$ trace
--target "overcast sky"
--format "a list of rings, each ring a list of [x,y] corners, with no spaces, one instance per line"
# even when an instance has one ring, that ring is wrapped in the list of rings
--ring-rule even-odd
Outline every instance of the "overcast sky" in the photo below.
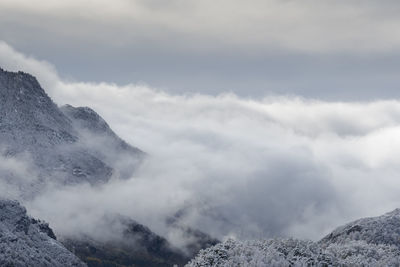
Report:
[[[400,67],[400,1],[358,0],[306,0],[302,1],[280,0],[204,0],[200,1],[184,0],[102,0],[90,1],[75,0],[63,1],[45,0],[34,3],[28,0],[0,0],[0,39],[23,53],[54,64],[62,78],[78,81],[100,81],[113,82],[120,85],[140,82],[174,93],[197,92],[212,94],[230,91],[242,96],[258,97],[274,94],[294,95],[331,100],[366,100],[399,97]]]

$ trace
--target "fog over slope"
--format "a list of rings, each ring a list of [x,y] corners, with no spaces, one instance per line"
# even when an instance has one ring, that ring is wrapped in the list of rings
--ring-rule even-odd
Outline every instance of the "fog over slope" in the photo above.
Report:
[[[60,79],[53,66],[17,52],[5,43],[0,43],[0,65],[9,70],[22,70],[33,74],[58,105],[89,106],[98,112],[123,139],[148,153],[147,159],[130,180],[113,180],[101,187],[78,185],[47,192],[26,205],[32,215],[47,220],[57,232],[69,233],[95,222],[106,213],[113,212],[132,217],[178,244],[182,241],[179,235],[166,229],[163,221],[179,211],[181,221],[220,238],[230,236],[249,239],[256,237],[285,236],[320,238],[337,225],[355,218],[377,215],[400,206],[400,196],[397,191],[400,182],[398,178],[400,142],[400,102],[396,100],[355,103],[325,102],[291,96],[269,97],[260,100],[244,99],[228,93],[214,97],[205,95],[171,95],[148,86],[132,84],[120,87],[104,83],[83,83]]]

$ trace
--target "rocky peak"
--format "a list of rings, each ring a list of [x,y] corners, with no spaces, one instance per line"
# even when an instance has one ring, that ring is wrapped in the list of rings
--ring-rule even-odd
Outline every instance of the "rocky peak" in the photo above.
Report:
[[[116,135],[110,128],[106,121],[101,117],[92,109],[88,107],[74,107],[68,104],[61,107],[61,111],[80,127],[93,132],[110,134],[111,135]]]
[[[29,85],[33,86],[31,88],[39,89],[40,86],[36,78],[30,74],[21,71],[15,72],[7,71],[0,68],[0,78],[4,81],[5,81],[10,84],[21,85]],[[35,90],[41,94],[45,94],[46,93],[42,90]]]
[[[0,131],[3,133],[8,133],[15,139],[22,139],[20,141],[32,142],[31,135],[18,135],[14,131],[25,132],[40,132],[50,137],[53,142],[65,141],[69,142],[74,141],[72,125],[68,118],[59,110],[57,106],[45,92],[40,85],[35,77],[29,74],[22,72],[11,72],[0,70]]]
[[[49,108],[56,109],[56,106],[42,88],[35,77],[29,74],[22,72],[10,72],[2,70],[0,72],[0,101],[4,103],[9,102],[15,105],[15,108],[20,108],[20,104],[19,106],[18,103],[30,104],[37,108]]]

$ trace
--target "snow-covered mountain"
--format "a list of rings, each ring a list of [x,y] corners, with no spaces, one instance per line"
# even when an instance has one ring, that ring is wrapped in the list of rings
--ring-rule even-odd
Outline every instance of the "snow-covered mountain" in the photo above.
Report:
[[[93,186],[104,184],[113,176],[120,179],[130,179],[146,154],[122,140],[95,111],[87,107],[74,107],[70,105],[59,107],[54,103],[41,87],[35,77],[23,72],[9,72],[0,69],[0,191],[8,196],[0,196],[29,201],[37,196],[50,185],[50,191],[55,187],[88,183]],[[82,259],[89,263],[94,261],[106,264],[135,264],[135,266],[169,266],[175,263],[183,264],[200,249],[218,242],[205,234],[189,228],[179,228],[174,224],[175,231],[180,231],[193,241],[184,251],[174,247],[164,238],[156,234],[144,225],[138,223],[131,218],[124,218],[117,214],[113,214],[100,219],[107,233],[107,238],[100,238],[80,231],[83,229],[76,229],[79,234],[72,236],[61,236],[62,242]],[[22,237],[18,236],[12,240],[18,243]]]
[[[23,164],[28,166],[30,176],[35,175],[36,179],[27,180],[18,176],[24,175],[15,170],[4,168],[0,170],[2,182],[6,181],[8,186],[13,185],[20,190],[21,197],[29,197],[39,192],[43,185],[47,183],[73,184],[85,182],[92,184],[102,183],[108,180],[112,174],[116,174],[120,177],[129,177],[140,161],[144,153],[126,143],[113,132],[105,121],[95,112],[89,108],[75,108],[69,105],[59,108],[44,91],[34,77],[26,73],[20,72],[10,72],[0,69],[0,151],[3,157],[10,158],[23,159]]]
[[[63,266],[87,266],[82,262],[73,254],[65,248],[62,244],[58,242],[51,228],[45,223],[38,220],[34,219],[27,215],[26,210],[18,202],[0,199],[0,266],[13,266],[17,267],[34,266],[42,267],[46,266],[50,267]]]
[[[224,242],[207,249],[203,250],[190,262],[186,266],[191,267],[198,266],[400,266],[400,208],[379,217],[360,219],[345,225],[338,228],[318,242],[290,239],[276,239],[253,241],[238,241],[230,239]]]

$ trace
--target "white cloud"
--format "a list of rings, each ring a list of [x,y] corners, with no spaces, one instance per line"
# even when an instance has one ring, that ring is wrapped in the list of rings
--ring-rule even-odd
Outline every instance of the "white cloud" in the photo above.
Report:
[[[400,206],[398,171],[400,144],[397,140],[400,133],[400,103],[396,101],[383,101],[352,103],[327,102],[291,97],[270,97],[260,100],[240,98],[232,94],[224,94],[217,96],[199,95],[173,95],[142,85],[129,85],[120,87],[113,84],[68,82],[59,79],[53,67],[47,63],[23,56],[3,43],[0,47],[0,63],[4,68],[23,69],[37,75],[40,81],[53,88],[45,88],[57,103],[90,106],[100,113],[124,139],[147,152],[150,156],[133,178],[127,181],[113,181],[99,189],[86,186],[71,187],[41,195],[34,201],[27,204],[33,214],[49,221],[58,232],[66,234],[88,225],[90,229],[101,215],[108,212],[116,212],[130,216],[163,234],[168,235],[162,220],[181,209],[186,211],[185,221],[198,228],[218,236],[231,235],[247,238],[276,235],[293,235],[299,237],[319,238],[333,227],[350,219],[380,214]]]

